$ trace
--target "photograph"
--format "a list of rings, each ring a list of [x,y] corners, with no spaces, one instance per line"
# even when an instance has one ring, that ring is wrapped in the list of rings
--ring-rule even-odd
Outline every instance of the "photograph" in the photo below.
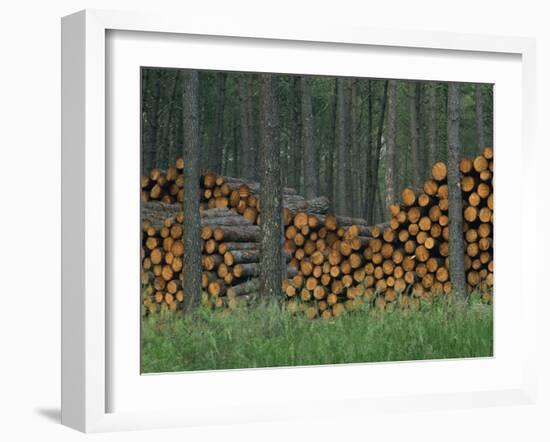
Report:
[[[493,209],[494,205],[493,84],[277,73],[180,69],[143,66],[140,73],[141,180],[139,189],[141,201],[141,293],[135,295],[141,311],[141,374],[209,370],[244,369],[493,357]]]

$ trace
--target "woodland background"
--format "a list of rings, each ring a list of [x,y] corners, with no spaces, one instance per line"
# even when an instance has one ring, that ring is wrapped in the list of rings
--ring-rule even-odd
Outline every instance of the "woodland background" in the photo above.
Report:
[[[275,87],[282,184],[296,189],[307,198],[323,195],[328,197],[335,213],[365,218],[369,223],[383,222],[387,217],[385,208],[389,202],[397,200],[396,191],[408,185],[418,189],[429,176],[431,166],[435,161],[447,161],[448,83],[438,82],[288,75],[276,75]],[[201,147],[201,170],[259,181],[259,90],[257,74],[207,71],[199,71],[199,140]],[[182,83],[182,70],[143,68],[142,73],[142,170],[144,174],[153,167],[165,168],[180,156],[183,140]],[[460,156],[474,157],[486,146],[493,146],[493,87],[489,84],[462,84],[460,106]],[[388,155],[387,139],[393,134],[395,140],[394,155]],[[388,114],[393,111],[395,115],[395,126],[388,124]],[[396,97],[392,100],[392,82]]]

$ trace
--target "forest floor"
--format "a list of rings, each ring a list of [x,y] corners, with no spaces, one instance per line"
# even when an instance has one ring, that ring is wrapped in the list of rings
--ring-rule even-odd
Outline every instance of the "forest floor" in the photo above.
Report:
[[[347,312],[340,318],[327,321],[321,319],[311,320],[301,316],[293,316],[278,305],[271,305],[243,308],[230,312],[226,310],[213,311],[200,309],[192,316],[179,317],[167,312],[142,318],[142,373],[246,368],[399,361],[456,358],[489,357],[493,355],[493,307],[472,300],[468,305],[441,303],[423,304],[420,311],[402,311],[382,312],[368,306],[359,311]]]

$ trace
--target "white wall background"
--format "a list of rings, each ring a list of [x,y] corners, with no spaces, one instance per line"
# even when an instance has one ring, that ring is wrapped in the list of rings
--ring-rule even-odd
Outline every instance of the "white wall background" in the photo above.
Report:
[[[246,0],[189,2],[161,0],[152,1],[134,0],[56,0],[52,1],[13,0],[3,3],[0,13],[0,152],[2,203],[0,207],[0,305],[3,311],[0,317],[0,441],[43,440],[75,441],[90,437],[100,441],[201,440],[346,440],[350,439],[446,441],[483,440],[550,440],[550,430],[546,421],[550,415],[550,344],[550,328],[545,317],[550,308],[548,286],[539,285],[540,398],[538,406],[531,406],[383,415],[362,419],[332,419],[329,411],[317,421],[145,432],[85,436],[59,425],[60,307],[60,17],[84,8],[105,8],[127,10],[166,10],[172,13],[230,16],[243,13],[252,20],[283,21],[289,19],[415,29],[529,36],[537,37],[538,53],[538,174],[532,177],[532,186],[539,186],[539,232],[532,232],[533,241],[537,241],[539,253],[533,260],[541,281],[548,261],[549,240],[543,220],[548,219],[546,188],[549,162],[547,128],[550,123],[550,38],[549,17],[544,1],[528,0],[517,2],[459,0],[330,1],[279,0],[263,4]]]

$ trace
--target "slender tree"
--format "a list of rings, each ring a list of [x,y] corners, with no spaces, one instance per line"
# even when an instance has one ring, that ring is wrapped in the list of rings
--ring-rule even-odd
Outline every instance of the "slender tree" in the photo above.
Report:
[[[384,130],[385,113],[387,104],[388,88],[389,80],[384,81],[382,97],[380,99],[380,108],[378,124],[376,130],[376,144],[373,150],[373,155],[371,159],[371,164],[369,182],[370,182],[368,194],[367,221],[372,224],[377,217],[376,211],[377,199],[377,192],[379,195],[379,169],[380,157],[384,135]]]
[[[246,99],[248,127],[249,146],[246,155],[249,170],[249,177],[254,180],[258,178],[257,164],[259,164],[259,159],[260,153],[257,146],[256,123],[256,113],[254,103],[254,92],[255,74],[249,74],[247,84]]]
[[[347,213],[346,182],[345,176],[347,168],[346,155],[348,149],[347,142],[345,106],[345,78],[338,78],[337,83],[337,156],[336,196],[335,200],[336,212],[343,215]]]
[[[329,138],[327,148],[328,149],[327,156],[327,166],[326,179],[327,195],[332,206],[332,211],[336,210],[335,205],[335,200],[334,171],[335,156],[336,132],[337,106],[337,101],[338,81],[334,80],[333,92],[331,98],[329,120]]]
[[[226,83],[227,75],[224,71],[217,74],[217,89],[215,113],[215,124],[210,153],[211,159],[211,168],[218,173],[221,173],[224,147],[224,122],[225,100]]]
[[[430,83],[428,87],[428,155],[427,154],[429,167],[436,162],[437,142],[437,130],[436,107],[436,83]]]
[[[238,81],[239,104],[240,120],[240,141],[238,158],[239,157],[242,163],[241,170],[242,175],[246,178],[250,178],[253,176],[254,156],[250,154],[251,147],[249,118],[247,78],[247,74],[240,74]]]
[[[318,195],[319,189],[319,177],[317,148],[314,131],[314,124],[312,104],[310,80],[307,76],[301,76],[301,98],[302,120],[302,137],[304,173],[304,181],[305,197],[309,199]]]
[[[168,150],[167,158],[168,162],[175,162],[175,150],[174,152],[175,144],[172,135],[173,120],[178,101],[178,87],[180,79],[180,71],[176,71],[173,73],[172,86],[172,90],[170,94],[170,100],[168,104],[168,113],[166,125],[165,124],[163,137],[164,141],[163,144],[164,148]]]
[[[397,80],[390,80],[388,86],[389,90],[388,101],[387,143],[386,144],[386,174],[385,178],[386,190],[386,208],[395,201],[394,179],[395,159],[396,135],[397,103]]]
[[[276,82],[276,77],[271,74],[260,74],[259,82],[260,96],[260,134],[261,156],[260,166],[261,180],[260,187],[262,206],[261,222],[260,259],[260,296],[270,298],[280,295],[282,282],[282,246],[281,241],[282,221],[281,217],[282,205],[282,188],[280,174],[280,155],[277,136],[278,131],[276,114],[277,110],[274,82]]]
[[[301,113],[299,95],[299,90],[300,76],[292,76],[289,86],[290,95],[291,95],[289,102],[289,134],[291,141],[290,155],[289,158],[291,166],[290,172],[292,177],[291,182],[291,186],[301,192],[301,167],[302,161],[301,136]]]
[[[367,80],[367,103],[366,134],[366,144],[365,161],[363,169],[367,174],[364,180],[364,187],[363,194],[365,195],[364,200],[365,198],[363,209],[363,215],[368,221],[370,216],[371,192],[371,172],[373,160],[373,147],[372,138],[373,116],[373,80]]]
[[[150,128],[149,135],[150,155],[148,159],[149,165],[148,169],[154,166],[152,165],[159,166],[158,164],[154,164],[157,159],[157,152],[160,148],[157,143],[158,139],[158,131],[159,123],[158,112],[161,89],[161,81],[162,75],[160,70],[154,70],[149,75],[152,85],[153,93],[151,111],[149,117],[149,122]]]
[[[475,99],[476,121],[476,128],[477,140],[478,152],[482,152],[485,147],[484,119],[483,101],[482,84],[475,84]]]
[[[448,159],[447,163],[448,173],[449,215],[449,255],[450,277],[454,292],[459,299],[465,299],[467,295],[466,288],[464,261],[463,228],[463,214],[461,184],[459,167],[460,155],[460,140],[459,136],[460,114],[460,85],[457,83],[450,83],[448,89],[448,124],[447,128],[448,136]]]
[[[200,199],[200,157],[199,134],[199,113],[198,94],[199,83],[197,71],[184,71],[183,76],[183,112],[184,134],[183,157],[185,163],[184,174],[185,188],[183,206],[184,220],[183,224],[184,232],[183,236],[184,246],[184,272],[185,276],[183,285],[185,295],[184,308],[195,307],[200,301],[201,289],[201,251],[199,203]]]
[[[411,155],[412,169],[412,185],[417,188],[420,187],[421,176],[420,175],[421,169],[420,165],[419,144],[419,126],[417,108],[418,86],[418,82],[412,80],[409,84],[409,100],[410,134]]]

